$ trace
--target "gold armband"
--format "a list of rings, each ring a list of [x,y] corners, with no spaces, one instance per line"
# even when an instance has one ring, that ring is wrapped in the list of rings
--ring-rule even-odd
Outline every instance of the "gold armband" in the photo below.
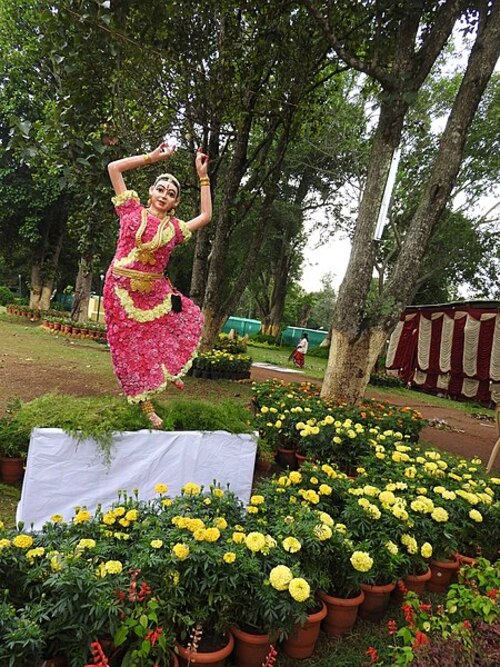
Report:
[[[208,186],[210,185],[210,181],[209,177],[202,177],[204,178],[200,178],[200,187],[203,186]]]
[[[148,164],[152,162],[152,159],[150,154],[148,153],[142,156],[144,160],[145,164]]]

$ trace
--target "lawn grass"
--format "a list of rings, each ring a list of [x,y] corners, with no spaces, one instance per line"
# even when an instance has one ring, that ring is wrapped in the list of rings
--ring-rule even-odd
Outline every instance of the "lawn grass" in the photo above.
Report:
[[[292,347],[284,346],[278,349],[268,349],[261,347],[253,346],[249,343],[248,348],[248,352],[254,361],[266,363],[286,368],[292,368],[296,369],[292,361],[287,360],[294,348]],[[304,371],[304,375],[323,381],[324,373],[326,368],[327,360],[306,355]]]

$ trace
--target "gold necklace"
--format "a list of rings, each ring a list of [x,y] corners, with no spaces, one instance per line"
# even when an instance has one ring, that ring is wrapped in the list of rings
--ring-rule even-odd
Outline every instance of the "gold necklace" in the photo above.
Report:
[[[149,242],[143,243],[142,240],[142,235],[146,229],[147,223],[148,209],[143,209],[141,212],[141,224],[135,236],[135,241],[138,252],[138,260],[142,263],[152,265],[156,263],[156,258],[154,254],[162,244],[162,235],[165,227],[169,220],[169,215],[165,216],[161,221],[153,238]]]

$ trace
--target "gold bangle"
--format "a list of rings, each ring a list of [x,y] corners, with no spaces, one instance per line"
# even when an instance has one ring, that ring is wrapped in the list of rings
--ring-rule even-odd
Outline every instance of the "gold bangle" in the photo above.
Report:
[[[200,186],[208,186],[210,185],[210,181],[209,177],[202,177],[204,178],[200,178]]]
[[[141,157],[143,157],[145,163],[147,164],[152,162],[152,159],[150,154],[148,153],[149,154],[145,154]]]

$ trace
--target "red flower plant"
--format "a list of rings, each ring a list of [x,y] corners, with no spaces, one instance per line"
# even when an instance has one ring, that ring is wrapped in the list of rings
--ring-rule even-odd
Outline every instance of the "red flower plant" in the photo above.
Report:
[[[387,622],[388,630],[388,631],[390,635],[394,635],[397,631],[398,629],[397,622],[393,619],[392,619]]]
[[[417,630],[414,641],[412,647],[414,649],[418,648],[418,647],[429,643],[429,639],[428,639],[427,635],[419,630]]]
[[[379,658],[377,650],[374,647],[370,646],[367,650],[365,654],[369,656],[371,664],[378,662]]]
[[[85,665],[85,667],[108,667],[109,664],[106,655],[105,655],[99,642],[97,641],[90,644],[90,648],[93,658],[93,664]]]

